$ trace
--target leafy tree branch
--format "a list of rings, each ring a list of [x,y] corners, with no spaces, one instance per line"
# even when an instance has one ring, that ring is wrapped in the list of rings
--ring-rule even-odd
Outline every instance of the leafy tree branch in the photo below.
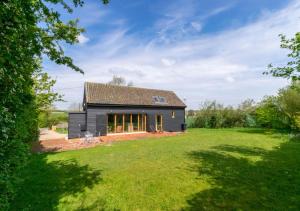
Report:
[[[300,80],[300,32],[297,32],[294,37],[290,39],[286,38],[286,36],[282,34],[279,35],[281,39],[281,43],[280,47],[284,49],[286,49],[290,51],[291,52],[287,55],[290,60],[287,62],[286,66],[280,67],[274,67],[271,63],[268,67],[269,71],[263,73],[266,74],[270,74],[275,77],[280,77],[290,79],[292,79],[292,81]]]

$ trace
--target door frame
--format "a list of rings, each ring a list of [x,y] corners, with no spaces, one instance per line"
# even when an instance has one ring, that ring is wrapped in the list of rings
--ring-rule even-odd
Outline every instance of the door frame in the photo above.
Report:
[[[155,117],[155,127],[156,131],[163,131],[163,115],[161,114],[156,114]],[[160,124],[159,126],[158,123],[158,118],[160,118]],[[160,130],[158,129],[159,127],[160,126]]]

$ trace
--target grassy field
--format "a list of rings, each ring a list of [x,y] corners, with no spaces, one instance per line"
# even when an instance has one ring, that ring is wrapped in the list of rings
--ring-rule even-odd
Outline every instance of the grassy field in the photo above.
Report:
[[[288,141],[287,136],[254,129],[193,129],[183,135],[172,137],[115,143],[111,146],[103,146],[87,149],[58,153],[34,155],[30,161],[27,168],[20,172],[20,188],[13,204],[12,210],[166,210],[295,210],[300,210],[300,141]]]

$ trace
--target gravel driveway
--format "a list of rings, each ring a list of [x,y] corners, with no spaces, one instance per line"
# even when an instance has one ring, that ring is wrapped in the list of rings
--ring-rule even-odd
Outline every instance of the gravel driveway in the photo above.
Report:
[[[61,134],[57,132],[50,130],[46,128],[41,128],[40,131],[40,135],[39,140],[42,141],[48,140],[59,139],[65,138],[68,135],[64,134]]]

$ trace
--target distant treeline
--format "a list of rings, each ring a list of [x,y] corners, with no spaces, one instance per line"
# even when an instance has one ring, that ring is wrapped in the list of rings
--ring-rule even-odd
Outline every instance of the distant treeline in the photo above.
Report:
[[[219,128],[242,127],[257,127],[277,129],[299,131],[300,127],[300,84],[295,82],[293,84],[284,88],[279,90],[277,96],[266,96],[261,102],[255,103],[254,100],[246,100],[236,107],[230,106],[225,106],[215,101],[207,101],[201,104],[200,109],[195,111],[191,110],[187,111],[187,126],[191,128],[195,127],[198,128]]]

